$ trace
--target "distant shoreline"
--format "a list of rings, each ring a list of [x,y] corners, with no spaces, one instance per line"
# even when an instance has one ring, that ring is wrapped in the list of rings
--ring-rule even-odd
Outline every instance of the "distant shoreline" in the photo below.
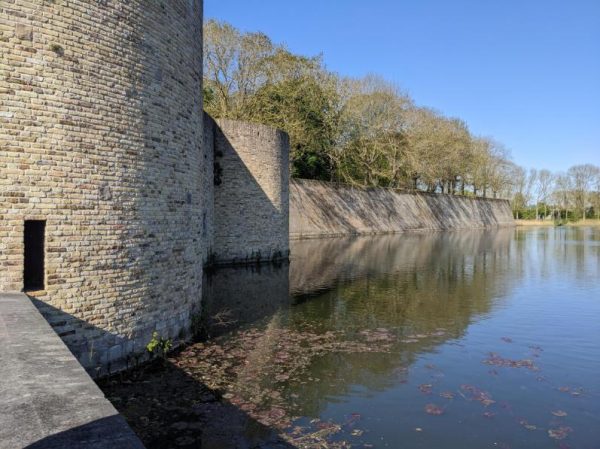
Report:
[[[527,220],[519,219],[515,221],[517,227],[547,226],[558,226],[556,222],[552,220]],[[574,226],[578,227],[587,226],[600,226],[600,220],[594,219],[588,219],[584,221],[582,220],[575,222],[570,222],[562,224],[562,226]]]

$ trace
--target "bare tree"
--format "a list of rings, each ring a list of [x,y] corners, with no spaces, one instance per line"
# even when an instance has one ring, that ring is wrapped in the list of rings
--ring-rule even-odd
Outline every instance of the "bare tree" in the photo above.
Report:
[[[592,190],[597,174],[598,168],[590,164],[585,164],[583,165],[577,165],[570,168],[567,173],[571,181],[573,190],[573,195],[575,206],[582,214],[582,218],[585,222],[586,216],[586,210],[590,196],[590,191]]]
[[[536,193],[536,219],[539,215],[539,211],[538,209],[541,201],[544,205],[544,218],[547,214],[547,205],[553,186],[555,178],[553,174],[549,170],[543,169],[538,172],[536,182],[537,180]]]
[[[571,181],[570,177],[563,173],[558,173],[555,178],[555,186],[554,190],[552,194],[553,202],[558,206],[559,210],[560,217],[562,218],[562,211],[566,212],[565,213],[565,218],[567,217],[572,204],[572,188]]]

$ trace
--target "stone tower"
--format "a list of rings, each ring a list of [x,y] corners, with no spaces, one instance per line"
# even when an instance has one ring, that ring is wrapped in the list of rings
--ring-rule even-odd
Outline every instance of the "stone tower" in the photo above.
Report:
[[[204,211],[209,200],[203,187],[205,156],[202,151],[202,0],[14,0],[0,2],[0,291],[27,291],[60,335],[89,371],[121,367],[135,352],[141,352],[155,329],[164,337],[175,337],[188,327],[194,303],[201,299]]]

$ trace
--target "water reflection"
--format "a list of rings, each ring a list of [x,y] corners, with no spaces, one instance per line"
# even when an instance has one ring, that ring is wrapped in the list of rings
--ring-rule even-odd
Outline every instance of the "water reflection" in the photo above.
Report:
[[[244,267],[223,267],[216,270],[210,270],[205,274],[203,282],[202,315],[202,338],[214,338],[274,314],[278,310],[289,306],[289,263],[267,265],[255,265]]]
[[[298,241],[293,244],[291,265],[218,270],[205,279],[204,320],[208,342],[192,346],[171,361],[184,372],[223,394],[227,401],[256,421],[284,433],[288,447],[431,447],[492,448],[596,447],[600,441],[600,319],[600,228],[534,228],[396,235]],[[246,432],[244,425],[239,425],[235,446]],[[253,440],[253,447],[273,447]]]
[[[362,329],[392,329],[398,340],[390,353],[330,355],[312,364],[311,376],[321,379],[335,379],[335,382],[311,383],[309,387],[300,387],[304,407],[301,414],[317,417],[331,398],[343,396],[357,385],[372,391],[383,390],[407,378],[407,369],[421,353],[431,352],[443,342],[460,340],[471,323],[487,315],[514,286],[516,280],[511,270],[511,253],[512,229],[502,229],[492,233],[484,231],[445,233],[396,235],[296,242],[293,248],[293,260],[290,272],[290,291],[296,305],[290,310],[287,325],[299,329],[307,321],[320,330],[343,330],[349,338],[355,338]]]

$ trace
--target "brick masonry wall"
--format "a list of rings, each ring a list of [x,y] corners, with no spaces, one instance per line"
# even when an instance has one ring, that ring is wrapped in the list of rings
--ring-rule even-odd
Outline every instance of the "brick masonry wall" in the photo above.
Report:
[[[364,189],[309,180],[292,180],[290,187],[290,238],[294,239],[359,234],[372,234],[402,232],[413,230],[437,230],[479,228],[502,226],[511,226],[515,224],[509,202],[505,200],[477,198],[433,194],[405,193],[389,189],[374,188]]]
[[[239,263],[287,258],[289,253],[289,140],[286,133],[266,126],[229,120],[217,120],[214,132],[215,166],[217,182],[214,188],[214,232],[212,256],[215,263]]]
[[[166,337],[177,337],[188,325],[193,308],[201,297],[203,241],[207,195],[203,190],[207,160],[202,152],[203,120],[201,91],[202,71],[202,0],[53,0],[1,0],[0,11],[0,291],[20,291],[23,287],[23,220],[46,220],[46,290],[32,294],[36,303],[73,352],[93,375],[121,366],[135,353],[142,352],[154,328]]]

